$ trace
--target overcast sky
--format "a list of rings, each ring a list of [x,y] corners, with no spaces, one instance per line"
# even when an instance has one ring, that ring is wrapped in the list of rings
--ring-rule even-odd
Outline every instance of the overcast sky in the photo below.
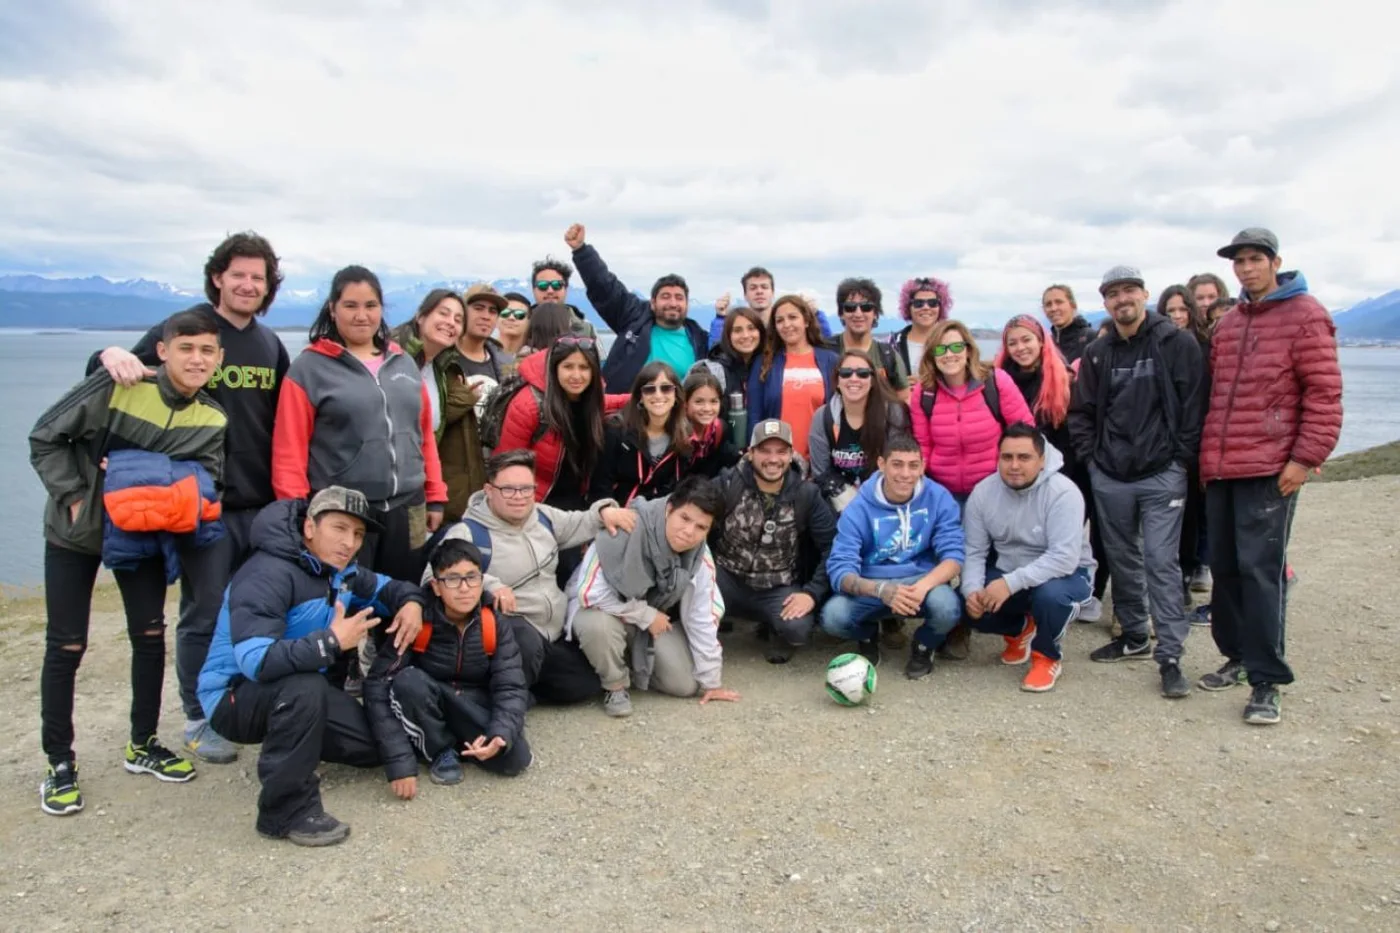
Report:
[[[567,252],[561,233],[574,220],[629,286],[645,290],[658,274],[680,271],[702,298],[737,289],[740,273],[757,262],[776,272],[779,292],[812,286],[828,297],[843,275],[873,275],[889,296],[911,274],[950,279],[959,315],[975,318],[1036,308],[1044,284],[1068,280],[1095,307],[1098,275],[1120,261],[1142,266],[1152,292],[1199,271],[1230,272],[1213,251],[1244,225],[1267,224],[1280,235],[1286,267],[1300,267],[1321,299],[1335,309],[1400,285],[1400,87],[1394,31],[1376,19],[1380,2],[1204,2],[824,0],[573,0],[246,0],[222,4],[168,0],[49,0],[0,5],[0,271],[145,277],[196,287],[204,257],[225,232],[252,227],[272,239],[295,286],[321,286],[338,266],[359,261],[394,279],[526,276],[532,258]]]

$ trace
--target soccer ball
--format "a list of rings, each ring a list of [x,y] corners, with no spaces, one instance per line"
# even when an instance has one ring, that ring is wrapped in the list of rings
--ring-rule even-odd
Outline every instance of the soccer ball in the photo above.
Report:
[[[876,691],[877,671],[867,658],[857,653],[844,653],[829,661],[826,672],[826,691],[833,700],[842,706],[856,706],[866,701]]]

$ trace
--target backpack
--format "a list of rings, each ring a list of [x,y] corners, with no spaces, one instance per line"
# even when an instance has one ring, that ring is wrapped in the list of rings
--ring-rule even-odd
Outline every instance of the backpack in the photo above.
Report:
[[[542,391],[529,382],[517,372],[506,377],[489,397],[478,421],[478,435],[482,447],[493,452],[500,444],[503,425],[509,404],[518,392],[528,388],[540,409],[541,416],[531,438],[530,446],[537,444],[547,430],[543,417],[544,396]]]
[[[480,617],[482,632],[482,640],[484,652],[488,657],[493,656],[497,645],[497,633],[496,618],[493,610],[483,605],[480,609]],[[432,623],[425,621],[417,637],[411,647],[414,652],[420,654],[426,650],[432,634]]]
[[[488,572],[493,552],[493,545],[490,530],[478,520],[470,518],[464,518],[457,522],[444,524],[426,542],[422,552],[427,563],[431,563],[432,556],[445,539],[448,532],[458,524],[465,525],[472,543],[482,555],[480,569],[483,574]],[[537,509],[536,514],[541,524],[553,535],[555,530],[552,521],[546,513]]]
[[[1008,425],[1000,405],[999,389],[996,378],[996,370],[992,370],[988,377],[983,383],[984,400],[1004,432]],[[920,405],[925,417],[931,419],[937,395],[936,388],[933,392],[926,390],[921,391]]]

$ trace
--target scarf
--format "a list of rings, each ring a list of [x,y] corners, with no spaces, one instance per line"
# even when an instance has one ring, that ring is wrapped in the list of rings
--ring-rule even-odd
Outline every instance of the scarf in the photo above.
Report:
[[[701,559],[703,545],[678,555],[665,538],[666,499],[653,500],[635,499],[630,506],[638,515],[636,527],[632,533],[619,532],[616,536],[599,535],[595,543],[601,571],[611,588],[624,600],[643,600],[657,610],[665,610],[677,605],[694,576]]]

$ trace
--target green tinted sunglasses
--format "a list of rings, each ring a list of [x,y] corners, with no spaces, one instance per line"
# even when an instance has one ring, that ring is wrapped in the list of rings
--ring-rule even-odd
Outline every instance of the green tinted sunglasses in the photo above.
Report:
[[[958,354],[963,353],[967,348],[967,343],[959,341],[954,343],[937,345],[932,348],[935,357],[942,357],[949,353]]]
[[[556,279],[552,280],[538,280],[534,283],[537,290],[550,290],[561,291],[565,289],[567,283],[561,279]]]
[[[508,308],[500,312],[500,318],[508,320],[525,320],[528,316],[529,312],[525,309],[514,309]]]

